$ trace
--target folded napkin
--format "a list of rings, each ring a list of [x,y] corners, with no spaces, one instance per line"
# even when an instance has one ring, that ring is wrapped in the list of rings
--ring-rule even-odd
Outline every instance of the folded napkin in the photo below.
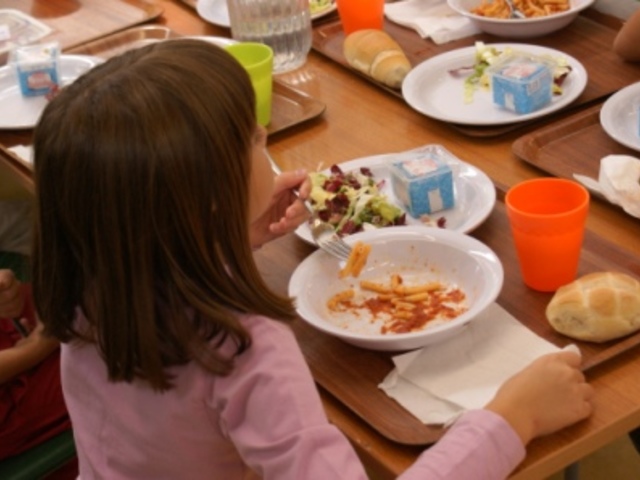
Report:
[[[460,333],[447,341],[394,357],[395,368],[383,381],[379,387],[425,424],[448,424],[466,410],[481,408],[492,399],[503,382],[525,367],[538,357],[561,349],[533,333],[498,305],[494,303]],[[569,347],[577,351],[577,346]]]
[[[448,6],[446,0],[408,0],[384,4],[384,11],[387,18],[396,23],[416,30],[422,38],[431,38],[437,45],[476,34],[481,31],[467,18],[460,15]]]
[[[23,162],[31,165],[33,163],[32,158],[33,149],[31,146],[17,145],[7,149],[16,155],[16,156],[20,158]]]
[[[610,202],[621,207],[630,215],[640,218],[640,159],[626,155],[608,155],[601,159],[600,164],[599,177],[597,181],[593,179],[579,175],[574,175],[574,177],[590,189],[602,195]]]

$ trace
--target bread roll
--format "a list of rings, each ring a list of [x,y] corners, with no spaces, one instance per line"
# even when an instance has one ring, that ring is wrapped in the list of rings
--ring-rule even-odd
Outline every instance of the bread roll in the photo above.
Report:
[[[343,45],[343,53],[348,63],[355,69],[392,88],[400,88],[403,80],[411,68],[411,64],[400,46],[385,32],[381,30],[367,29],[355,31],[347,36]]]
[[[558,332],[575,339],[601,343],[630,334],[640,329],[640,282],[627,275],[614,272],[600,272],[586,275],[569,284],[559,288],[546,308],[546,316],[552,327]]]

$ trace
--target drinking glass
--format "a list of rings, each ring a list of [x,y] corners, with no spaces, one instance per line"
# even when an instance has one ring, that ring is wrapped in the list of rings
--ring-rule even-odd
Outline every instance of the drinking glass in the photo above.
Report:
[[[263,43],[271,47],[273,51],[273,73],[277,74],[287,72],[298,68],[304,64],[311,48],[311,27],[310,10],[308,0],[227,0],[232,35],[234,39],[244,42],[254,42]]]
[[[384,0],[337,0],[337,7],[345,35],[347,35],[355,31],[365,29],[383,29],[384,9]]]
[[[545,292],[552,292],[576,279],[589,203],[589,193],[582,185],[571,180],[555,178],[537,178],[516,184],[507,193],[505,199],[506,206],[524,283],[532,289]]]

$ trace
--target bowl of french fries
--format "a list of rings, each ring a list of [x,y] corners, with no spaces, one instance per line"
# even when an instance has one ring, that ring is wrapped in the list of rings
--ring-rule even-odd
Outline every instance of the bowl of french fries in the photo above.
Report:
[[[458,13],[468,18],[482,31],[496,36],[516,39],[539,37],[561,29],[567,26],[577,17],[580,12],[593,4],[595,0],[513,0],[509,2],[506,0],[448,0],[449,6]],[[519,11],[519,16],[512,15],[510,3]]]
[[[443,341],[459,332],[479,315],[497,298],[503,283],[503,268],[495,253],[481,242],[465,234],[449,230],[419,226],[399,226],[391,228],[370,230],[348,236],[344,240],[353,247],[349,260],[341,261],[319,249],[305,259],[294,272],[289,282],[289,293],[294,299],[299,316],[317,330],[362,348],[384,351],[406,351]]]

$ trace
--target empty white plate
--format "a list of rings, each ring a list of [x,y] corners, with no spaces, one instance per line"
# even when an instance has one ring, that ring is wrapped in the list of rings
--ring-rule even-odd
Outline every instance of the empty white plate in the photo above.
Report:
[[[605,101],[600,113],[600,121],[603,128],[608,135],[619,143],[640,152],[640,81],[622,89]]]

